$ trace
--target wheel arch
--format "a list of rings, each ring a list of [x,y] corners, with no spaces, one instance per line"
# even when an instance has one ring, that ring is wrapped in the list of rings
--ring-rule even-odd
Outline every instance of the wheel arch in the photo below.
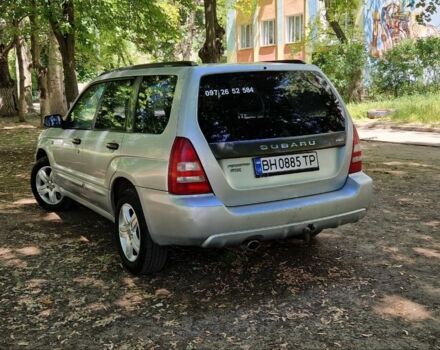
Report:
[[[37,161],[42,158],[44,157],[48,157],[48,155],[46,151],[42,148],[38,148],[37,153],[36,151],[36,155],[35,157]]]
[[[127,188],[131,188],[135,190],[136,190],[135,186],[131,180],[124,176],[118,176],[112,181],[111,188],[111,203],[113,212],[115,212],[117,201],[122,190]]]

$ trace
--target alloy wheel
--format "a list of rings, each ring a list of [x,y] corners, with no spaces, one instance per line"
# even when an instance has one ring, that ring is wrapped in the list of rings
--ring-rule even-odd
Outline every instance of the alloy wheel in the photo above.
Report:
[[[130,204],[126,203],[121,206],[119,213],[119,236],[121,247],[125,257],[128,261],[133,262],[138,258],[140,251],[140,229],[137,216],[133,208]]]
[[[50,166],[45,166],[38,170],[36,177],[36,188],[41,199],[48,204],[53,205],[57,205],[63,200],[63,196],[58,185],[54,182],[52,170]]]

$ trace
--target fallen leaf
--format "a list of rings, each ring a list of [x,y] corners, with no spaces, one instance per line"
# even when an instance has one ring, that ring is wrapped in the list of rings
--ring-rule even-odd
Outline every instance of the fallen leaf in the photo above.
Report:
[[[45,305],[49,305],[53,304],[53,300],[49,297],[44,297],[46,298],[41,299],[41,303]]]
[[[160,298],[166,298],[170,297],[171,293],[170,291],[164,288],[160,288],[162,289],[157,289],[155,292],[155,297]]]

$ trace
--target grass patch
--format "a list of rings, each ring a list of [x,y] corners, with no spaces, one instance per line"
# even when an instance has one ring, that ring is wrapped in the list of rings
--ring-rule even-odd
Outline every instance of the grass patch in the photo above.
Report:
[[[405,123],[422,124],[432,126],[440,126],[440,92],[423,95],[417,95],[405,96],[394,99],[360,103],[351,103],[347,105],[347,107],[352,117],[357,120],[363,120],[367,119],[367,111],[371,109],[390,108],[396,109],[396,112],[392,115],[388,117],[379,119],[399,123]]]

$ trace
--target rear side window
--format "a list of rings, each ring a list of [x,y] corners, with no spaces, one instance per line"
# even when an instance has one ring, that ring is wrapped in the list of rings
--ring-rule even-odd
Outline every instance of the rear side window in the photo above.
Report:
[[[134,131],[139,133],[160,134],[163,132],[169,121],[176,84],[177,80],[177,76],[165,75],[159,75],[157,76],[145,76],[142,81],[139,91],[136,105],[134,121]]]
[[[345,129],[344,118],[340,104],[327,82],[317,73],[306,71],[266,71],[262,72],[249,72],[208,75],[201,78],[198,103],[198,118],[199,124],[206,138],[209,143],[228,142],[301,136],[341,131]]]
[[[96,111],[101,97],[104,90],[104,84],[103,83],[97,84],[91,86],[81,95],[69,114],[66,119],[65,124],[65,128],[72,129],[91,129]]]

